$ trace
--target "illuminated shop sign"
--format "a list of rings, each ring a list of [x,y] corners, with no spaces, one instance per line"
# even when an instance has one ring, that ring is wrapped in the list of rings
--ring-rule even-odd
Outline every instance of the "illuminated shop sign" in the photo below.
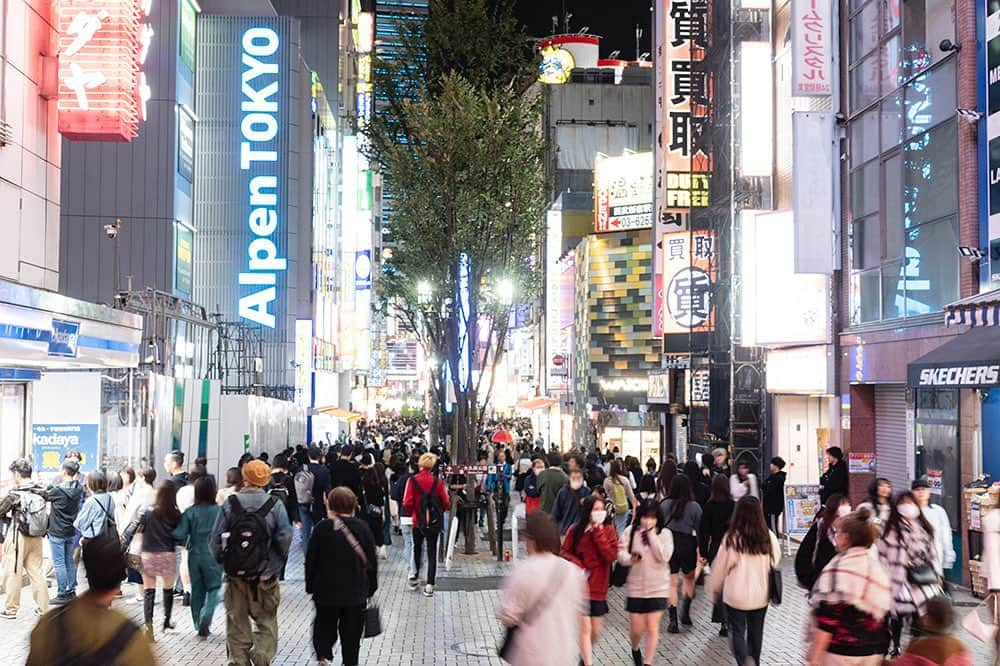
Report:
[[[143,68],[154,35],[149,20],[152,0],[60,0],[55,4],[58,35],[58,126],[60,134],[72,140],[128,142],[137,136],[139,123],[145,120],[147,102],[152,95]]]
[[[985,96],[987,117],[984,131],[979,131],[980,150],[985,152],[981,159],[985,160],[985,181],[980,189],[986,198],[985,205],[988,222],[987,236],[989,252],[989,280],[1000,280],[1000,4],[987,0],[980,0],[985,6],[985,21],[979,21],[980,42],[986,46],[980,50],[980,79],[981,93]]]
[[[663,278],[664,319],[663,328],[665,334],[696,332],[708,332],[714,329],[714,305],[713,298],[715,243],[714,233],[708,231],[664,233],[662,243],[664,273]]]
[[[709,130],[709,117],[712,94],[710,74],[701,68],[709,43],[709,0],[669,0],[661,65],[664,78],[663,111],[665,115],[662,119],[664,213],[687,213],[692,208],[703,208],[709,205],[709,191],[712,157],[702,146],[701,137]]]
[[[251,292],[240,298],[239,309],[241,317],[269,328],[275,328],[276,317],[270,306],[277,298],[276,289],[278,275],[287,269],[287,260],[279,256],[274,237],[279,228],[277,155],[279,67],[278,59],[279,37],[272,28],[255,27],[245,30],[242,39],[242,59],[241,88],[242,92],[240,134],[241,138],[240,169],[249,172],[247,224],[251,233],[248,248],[248,270],[239,274],[239,284],[250,288]]]
[[[595,233],[647,228],[652,227],[653,205],[653,156],[651,152],[615,157],[597,157],[595,161]]]

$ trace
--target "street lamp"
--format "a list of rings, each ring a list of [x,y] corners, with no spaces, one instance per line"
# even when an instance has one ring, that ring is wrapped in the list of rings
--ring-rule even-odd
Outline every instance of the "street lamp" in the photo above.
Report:
[[[513,282],[509,279],[501,279],[497,286],[497,296],[500,302],[507,305],[512,303],[514,296],[514,287]]]

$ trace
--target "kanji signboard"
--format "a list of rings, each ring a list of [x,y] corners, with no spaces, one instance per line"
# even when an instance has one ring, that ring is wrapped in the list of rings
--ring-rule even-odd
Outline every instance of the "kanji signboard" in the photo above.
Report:
[[[792,95],[797,96],[828,96],[832,94],[831,9],[831,0],[792,0]]]
[[[595,161],[594,185],[595,189],[595,233],[632,229],[650,228],[652,224],[653,208],[653,156],[651,152],[615,157],[598,156]]]
[[[660,121],[663,162],[663,213],[687,213],[692,208],[700,208],[709,206],[709,190],[712,156],[704,146],[703,135],[709,130],[712,87],[711,77],[703,62],[709,44],[710,16],[708,0],[667,0],[662,48],[663,90],[660,105],[664,114]]]
[[[139,123],[145,119],[145,106],[151,95],[143,67],[154,34],[148,19],[152,0],[57,0],[55,4],[59,46],[58,80],[59,84],[58,125],[61,135],[74,140],[111,141],[130,141],[137,136]]]
[[[662,244],[664,272],[663,307],[664,314],[663,329],[665,334],[712,331],[714,326],[714,304],[713,297],[715,254],[715,237],[712,231],[683,231],[664,234]]]

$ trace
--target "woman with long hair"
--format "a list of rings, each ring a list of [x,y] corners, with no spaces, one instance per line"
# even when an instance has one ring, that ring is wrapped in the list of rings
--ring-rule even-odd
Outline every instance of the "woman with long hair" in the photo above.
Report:
[[[618,563],[630,567],[626,585],[626,607],[630,620],[630,643],[635,666],[647,666],[653,663],[657,646],[662,616],[668,602],[670,561],[673,554],[673,533],[665,527],[664,516],[659,503],[652,499],[647,499],[637,508],[632,524],[626,528],[619,541]],[[645,661],[641,648],[645,648]]]
[[[685,475],[676,475],[672,481],[668,497],[661,504],[666,526],[672,534],[674,548],[669,564],[670,573],[669,602],[669,616],[668,633],[679,633],[678,620],[686,626],[691,626],[690,607],[694,595],[698,554],[698,543],[696,534],[702,517],[702,509],[692,496],[690,479]],[[682,596],[679,604],[677,592],[678,584],[682,587]],[[678,618],[678,605],[680,609]]]
[[[157,578],[162,581],[164,618],[163,632],[174,629],[171,621],[173,602],[173,591],[176,575],[176,543],[172,533],[180,522],[181,514],[176,503],[177,486],[168,479],[160,482],[157,488],[155,502],[136,517],[126,530],[125,537],[127,542],[138,530],[142,532],[141,570],[144,595],[144,615],[145,629],[149,640],[154,641],[153,619]]]
[[[361,496],[358,500],[360,504],[360,515],[366,522],[374,538],[375,544],[380,555],[384,555],[385,551],[384,528],[385,511],[384,507],[385,501],[385,476],[379,474],[375,467],[374,458],[371,453],[365,453],[360,467],[361,477]]]
[[[217,491],[216,482],[211,476],[201,475],[193,483],[193,504],[182,512],[180,523],[172,532],[172,536],[186,547],[189,582],[186,588],[190,596],[190,608],[194,625],[199,637],[204,639],[208,636],[222,580],[222,568],[209,551],[209,539],[220,510],[215,501]]]
[[[216,503],[220,506],[225,503],[228,498],[238,492],[242,485],[242,475],[240,467],[229,467],[226,472],[225,486],[217,491]]]
[[[765,616],[770,599],[769,582],[770,569],[777,566],[781,559],[780,545],[776,536],[767,528],[760,500],[750,494],[737,501],[730,526],[713,563],[711,574],[706,582],[706,591],[713,596],[721,592],[731,635],[731,645],[736,664],[743,666],[752,657],[752,664],[760,664]]]
[[[628,513],[630,509],[634,510],[638,505],[631,483],[625,473],[624,466],[620,459],[614,459],[611,463],[609,473],[603,484],[607,497],[614,507],[615,513],[614,517],[616,529],[620,534],[628,523]]]
[[[878,544],[879,560],[889,573],[892,590],[892,604],[890,614],[891,643],[890,656],[899,656],[901,634],[904,622],[909,617],[915,622],[924,614],[928,600],[942,594],[941,578],[937,573],[937,549],[935,544],[933,528],[924,516],[912,492],[904,491],[897,495]]]
[[[703,509],[710,496],[710,487],[701,473],[701,470],[695,461],[689,460],[683,465],[683,473],[689,480],[691,484],[692,492],[694,498]]]
[[[607,595],[609,584],[610,564],[615,561],[618,551],[618,539],[614,526],[610,523],[603,499],[593,496],[589,496],[582,501],[578,523],[563,538],[560,555],[583,569],[588,583],[589,611],[581,621],[580,644],[582,661],[585,666],[593,665],[593,647],[602,629],[602,617],[608,613]]]
[[[729,479],[722,475],[715,475],[712,481],[711,494],[703,509],[702,516],[698,531],[699,551],[702,565],[712,564],[721,545],[723,537],[728,530],[733,512],[735,508],[735,503],[730,494]],[[711,621],[720,624],[719,636],[728,637],[728,626],[726,622],[724,609],[721,604],[715,603],[713,609]]]
[[[834,533],[834,523],[838,517],[849,514],[851,510],[849,499],[842,495],[836,494],[829,497],[824,507],[817,516],[802,542],[795,556],[795,572],[799,585],[806,590],[810,589],[822,570],[836,554],[836,539]]]
[[[865,507],[869,509],[873,524],[877,527],[880,534],[889,518],[892,504],[892,486],[889,480],[881,476],[872,481],[868,488],[865,501],[860,504],[858,508]]]
[[[656,486],[657,498],[661,500],[665,499],[669,493],[670,487],[673,479],[677,474],[677,464],[671,460],[666,460],[662,465],[657,479]]]

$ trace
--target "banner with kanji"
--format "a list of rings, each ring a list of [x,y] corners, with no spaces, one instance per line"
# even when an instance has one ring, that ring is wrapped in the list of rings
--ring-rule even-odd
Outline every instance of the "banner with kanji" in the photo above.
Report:
[[[714,306],[713,291],[715,276],[715,237],[713,231],[680,231],[663,234],[662,251],[664,271],[663,276],[663,334],[698,332],[711,332],[714,328]]]
[[[832,94],[831,9],[831,0],[792,0],[792,96],[828,96]]]

